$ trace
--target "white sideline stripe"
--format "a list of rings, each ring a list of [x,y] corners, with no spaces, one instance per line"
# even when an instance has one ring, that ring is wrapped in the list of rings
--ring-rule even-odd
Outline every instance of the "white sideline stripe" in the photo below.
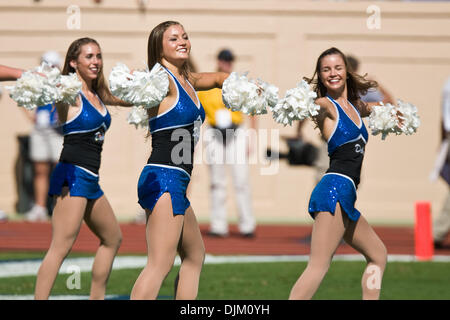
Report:
[[[278,262],[307,262],[309,259],[309,255],[281,255],[274,256],[262,255],[252,256],[239,255],[231,256],[223,255],[225,256],[206,255],[205,260],[205,264],[247,263]],[[41,264],[42,260],[27,260],[23,261],[12,261],[0,262],[0,278],[24,276],[35,276]],[[93,256],[88,258],[71,258],[64,261],[60,269],[60,274],[71,274],[75,271],[70,267],[77,266],[81,272],[90,272],[94,260]],[[115,258],[113,266],[113,270],[142,268],[146,265],[147,257],[143,256],[120,256]],[[364,256],[357,254],[341,254],[333,256],[333,261],[364,261]],[[388,255],[388,262],[418,262],[417,258],[413,255]],[[431,261],[434,262],[450,262],[450,256],[440,255],[435,255]],[[177,255],[174,265],[180,265],[181,261]]]

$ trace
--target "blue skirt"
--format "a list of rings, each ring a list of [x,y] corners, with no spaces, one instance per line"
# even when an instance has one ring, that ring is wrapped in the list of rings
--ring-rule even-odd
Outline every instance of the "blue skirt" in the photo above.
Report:
[[[48,196],[60,195],[63,187],[68,186],[70,191],[70,196],[77,196],[89,199],[98,199],[104,194],[99,185],[99,177],[79,167],[69,163],[59,162],[54,169],[51,176]]]
[[[162,195],[167,192],[170,193],[172,205],[174,215],[184,215],[186,210],[190,205],[190,203],[186,196],[187,187],[190,181],[190,176],[184,171],[180,169],[171,167],[156,165],[146,165],[142,171],[138,183],[138,202],[142,208],[152,211],[157,202]]]
[[[349,177],[334,173],[328,173],[323,176],[312,192],[309,204],[309,213],[314,218],[313,213],[322,212],[329,212],[334,214],[337,202],[339,202],[343,210],[352,221],[357,221],[361,214],[354,206],[357,197],[355,185]]]

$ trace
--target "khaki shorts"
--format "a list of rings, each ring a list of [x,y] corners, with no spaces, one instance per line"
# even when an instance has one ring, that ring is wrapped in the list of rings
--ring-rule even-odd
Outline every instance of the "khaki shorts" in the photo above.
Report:
[[[32,161],[50,161],[56,163],[59,159],[63,144],[63,136],[53,129],[51,128],[36,128],[36,126],[30,135],[30,157]]]

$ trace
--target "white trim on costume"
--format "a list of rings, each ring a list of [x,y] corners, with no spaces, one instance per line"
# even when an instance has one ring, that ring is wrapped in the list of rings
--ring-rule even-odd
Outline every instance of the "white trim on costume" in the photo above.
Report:
[[[357,114],[360,121],[360,125],[359,126],[355,124],[359,129],[361,129],[363,124],[363,121],[357,108],[348,100],[347,100],[350,104],[355,110]],[[354,123],[354,122],[347,114],[346,112],[347,117]],[[343,110],[344,112],[345,114],[345,110]]]
[[[329,99],[331,98],[327,96],[327,98],[333,105],[336,110],[337,116],[337,118],[335,126],[332,132],[332,133],[327,141],[327,143],[329,143],[334,135],[335,131],[336,132],[339,122],[340,118],[340,114],[338,109],[333,100]]]
[[[65,135],[69,135],[73,134],[82,133],[92,132],[97,130],[101,128],[102,127],[104,127],[105,131],[107,130],[107,126],[106,126],[105,122],[101,122],[103,123],[99,126],[93,129],[83,130],[77,131],[73,131],[65,134]]]
[[[80,98],[81,104],[79,112],[71,119],[63,123],[61,123],[61,126],[68,124],[69,124],[78,118],[81,113],[82,113],[83,109],[83,100],[80,95]],[[81,90],[80,93],[81,95]]]
[[[73,165],[76,167],[81,169],[91,175],[92,175],[97,178],[99,177],[99,175],[94,173],[91,171],[78,165]]]
[[[187,82],[191,88],[192,88],[197,99],[197,103],[195,103],[188,93],[184,88],[185,87],[181,86],[186,93],[191,99],[199,110],[201,106],[201,104],[200,100],[197,94],[197,91],[195,89],[187,79]]]
[[[341,146],[345,145],[349,143],[354,142],[360,139],[361,138],[364,142],[366,145],[367,143],[366,139],[364,139],[364,136],[360,133],[356,138],[345,142],[345,143],[342,144],[337,146],[336,148],[340,147]]]
[[[81,93],[84,97],[89,103],[102,117],[106,117],[106,116],[108,113],[108,111],[106,107],[103,103],[99,96],[95,93],[96,96],[99,101],[103,107],[104,109],[104,114],[98,110],[86,96],[81,90]]]
[[[162,128],[154,130],[155,131],[150,131],[151,134],[155,133],[155,132],[167,130],[172,129],[186,127],[191,125],[195,123],[194,122],[192,123],[185,124],[179,125],[178,125],[167,127]]]
[[[189,178],[191,178],[190,174],[183,169],[178,167],[166,165],[160,164],[155,164],[152,163],[144,165],[147,166],[154,166],[166,168],[171,169],[175,169],[183,172],[187,175],[188,175]]]
[[[165,68],[163,69],[173,78],[172,81],[174,82],[177,92],[177,97],[173,105],[169,108],[160,114],[157,115],[151,118],[149,118],[149,122],[150,121],[154,119],[159,118],[166,114],[175,108],[179,101],[180,94],[179,93],[178,87],[173,75],[172,75],[170,71]]]
[[[346,175],[340,173],[330,172],[329,173],[325,173],[324,176],[327,175],[338,175],[343,177],[346,178],[351,181],[353,186],[355,190],[355,192],[357,191],[354,181],[349,177]]]

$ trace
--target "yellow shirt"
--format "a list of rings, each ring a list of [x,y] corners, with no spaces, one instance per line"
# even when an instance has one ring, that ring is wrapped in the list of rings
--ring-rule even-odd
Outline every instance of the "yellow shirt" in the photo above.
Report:
[[[229,112],[231,118],[231,122],[236,125],[240,124],[244,121],[242,112],[238,111],[233,112],[226,108],[222,100],[222,93],[221,89],[216,88],[206,91],[201,91],[197,92],[198,96],[205,111],[206,117],[209,124],[213,126],[217,126],[217,112]]]

